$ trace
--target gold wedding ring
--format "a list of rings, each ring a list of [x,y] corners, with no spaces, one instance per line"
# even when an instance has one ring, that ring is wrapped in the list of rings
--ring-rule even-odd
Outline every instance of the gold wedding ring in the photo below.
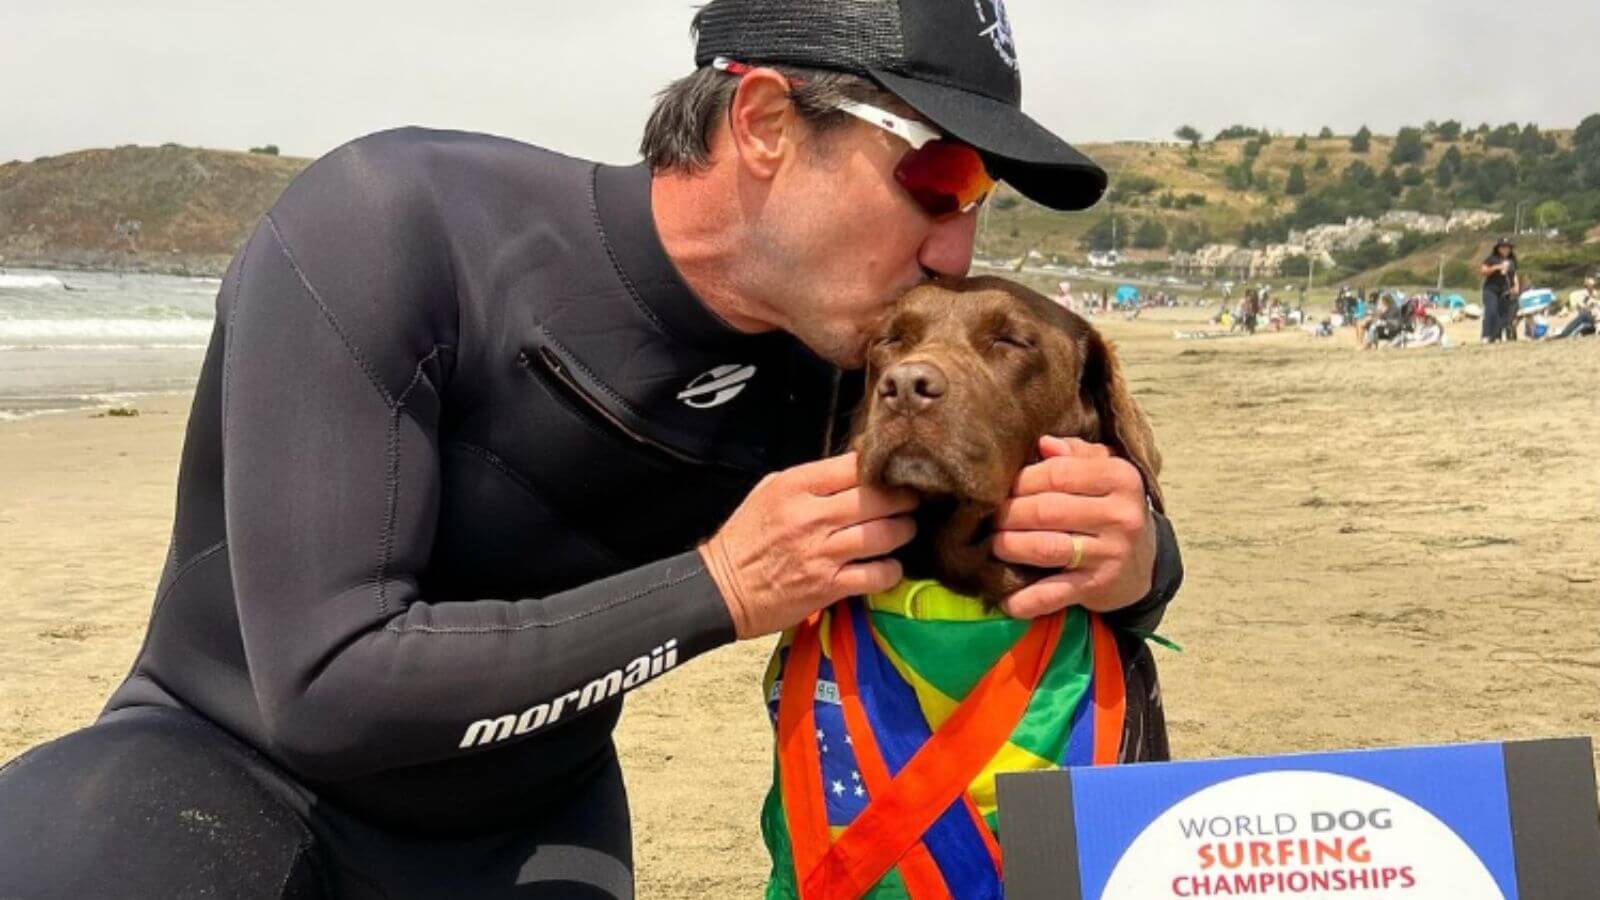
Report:
[[[1065,567],[1066,570],[1074,570],[1080,567],[1083,561],[1085,546],[1082,535],[1072,532],[1069,536],[1071,540],[1072,550],[1072,557],[1069,563]]]

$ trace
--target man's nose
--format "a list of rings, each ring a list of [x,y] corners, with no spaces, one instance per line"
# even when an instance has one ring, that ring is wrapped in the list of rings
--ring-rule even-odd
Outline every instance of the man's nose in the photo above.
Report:
[[[911,415],[923,412],[940,402],[948,392],[948,379],[944,372],[934,364],[926,362],[903,362],[890,367],[882,376],[878,385],[878,395],[888,408],[894,412]]]
[[[919,262],[924,270],[935,275],[956,277],[965,276],[970,269],[980,208],[933,225],[919,252]]]

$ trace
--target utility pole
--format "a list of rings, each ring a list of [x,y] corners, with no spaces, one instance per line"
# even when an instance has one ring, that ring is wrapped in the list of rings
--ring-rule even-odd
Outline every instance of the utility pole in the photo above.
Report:
[[[1436,285],[1436,291],[1443,293],[1443,275],[1445,263],[1445,257],[1441,254],[1439,261],[1438,279]]]

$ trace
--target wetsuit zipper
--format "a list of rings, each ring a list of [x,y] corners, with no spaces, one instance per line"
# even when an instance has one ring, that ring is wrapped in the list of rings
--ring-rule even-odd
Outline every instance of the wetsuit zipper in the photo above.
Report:
[[[559,391],[599,416],[630,439],[680,463],[743,473],[743,469],[724,463],[695,457],[641,433],[629,426],[592,396],[579,384],[559,357],[547,347],[534,348],[540,362],[534,362],[532,354],[525,350],[518,353],[517,363],[533,375],[547,381],[554,381]]]

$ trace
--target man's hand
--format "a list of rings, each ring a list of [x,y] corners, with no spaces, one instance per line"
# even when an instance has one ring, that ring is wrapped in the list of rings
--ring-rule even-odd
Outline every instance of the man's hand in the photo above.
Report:
[[[916,529],[908,514],[917,504],[917,494],[908,490],[860,486],[857,454],[853,452],[769,475],[759,482],[720,530],[699,548],[709,572],[727,602],[739,639],[759,637],[793,626],[813,612],[846,597],[888,590],[900,581],[903,571],[898,560],[878,559],[910,541]]]
[[[1140,472],[1130,461],[1113,456],[1108,447],[1079,440],[1045,437],[1039,443],[1044,460],[1021,471],[1013,487],[1012,497],[999,508],[992,547],[995,555],[1006,562],[1062,570],[1073,563],[1076,542],[1082,548],[1078,565],[1026,587],[1002,601],[1002,609],[1013,617],[1029,619],[1055,612],[1069,605],[1080,605],[1097,612],[1110,612],[1130,605],[1144,597],[1151,588],[1157,543]]]

